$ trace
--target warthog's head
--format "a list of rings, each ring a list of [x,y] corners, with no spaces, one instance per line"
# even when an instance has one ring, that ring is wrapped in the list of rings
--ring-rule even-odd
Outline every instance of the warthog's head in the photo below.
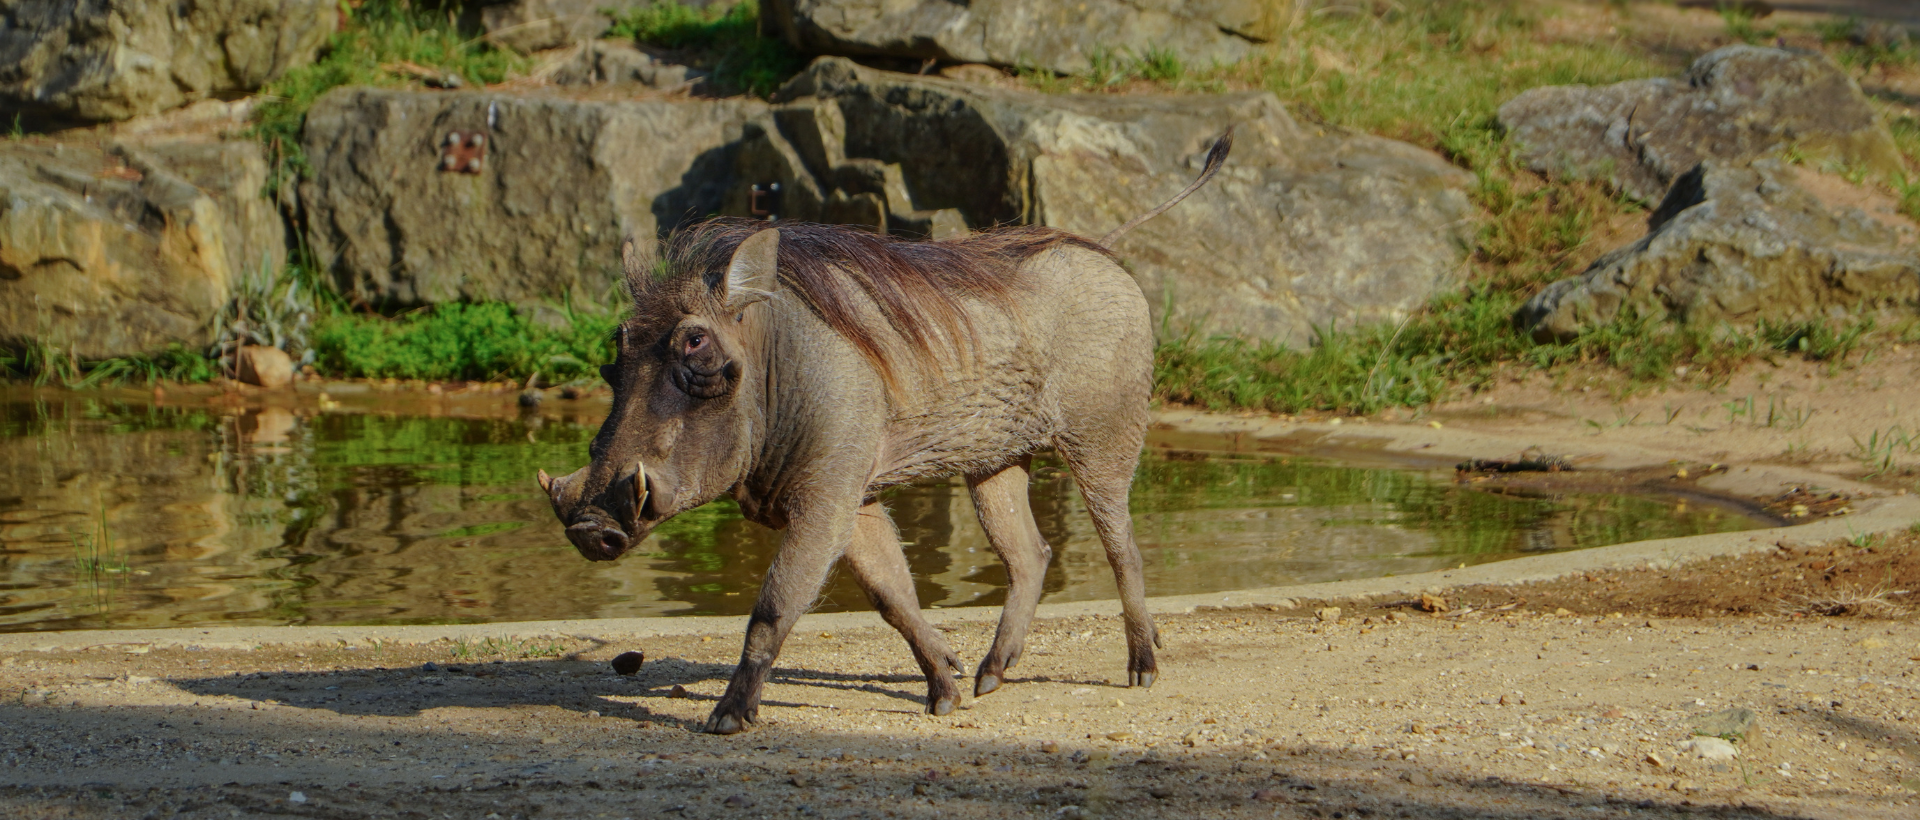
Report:
[[[573,545],[589,560],[617,559],[664,520],[725,494],[745,472],[756,427],[762,414],[756,380],[761,379],[765,306],[755,307],[773,292],[780,233],[769,228],[743,239],[725,265],[703,270],[696,264],[658,280],[651,280],[629,241],[623,251],[634,293],[634,315],[616,331],[617,360],[600,371],[613,390],[612,410],[590,446],[591,464],[557,479],[541,471],[537,477]],[[742,400],[743,384],[751,395]]]

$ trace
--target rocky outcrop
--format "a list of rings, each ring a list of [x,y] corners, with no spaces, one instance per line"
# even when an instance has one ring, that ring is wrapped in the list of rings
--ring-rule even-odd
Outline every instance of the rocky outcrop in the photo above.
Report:
[[[1234,152],[1219,177],[1181,205],[1123,237],[1115,244],[1159,315],[1178,329],[1249,334],[1297,345],[1309,343],[1315,327],[1394,319],[1420,304],[1458,269],[1472,238],[1469,176],[1429,152],[1387,139],[1297,123],[1267,92],[1193,96],[1049,95],[866,69],[840,58],[822,58],[778,95],[783,104],[750,129],[724,213],[775,212],[778,217],[871,225],[889,232],[934,236],[1004,224],[1045,224],[1095,238],[1177,193],[1195,177],[1213,140],[1230,124],[1239,126]]]
[[[488,92],[456,93],[342,88],[323,96],[309,112],[303,141],[313,172],[301,189],[309,241],[317,259],[328,260],[342,292],[375,302],[408,304],[461,300],[531,301],[573,293],[597,299],[617,276],[620,241],[629,234],[645,237],[717,211],[731,191],[734,156],[749,121],[767,112],[767,104],[751,100],[589,101]]]
[[[1683,78],[1629,81],[1601,87],[1567,86],[1535,88],[1502,105],[1497,115],[1530,169],[1559,177],[1606,179],[1616,189],[1649,203],[1661,200],[1673,180],[1705,160],[1743,161],[1791,147],[1812,158],[1862,165],[1877,172],[1901,172],[1901,158],[1888,132],[1851,78],[1818,52],[1738,45],[1715,50],[1696,61]]]
[[[710,73],[666,60],[627,41],[597,40],[581,44],[576,54],[559,65],[548,78],[550,82],[562,86],[636,85],[659,90],[676,90],[690,87]]]
[[[795,47],[808,54],[891,57],[1040,68],[1066,74],[1081,74],[1092,68],[1097,54],[1123,58],[1167,51],[1187,65],[1230,64],[1246,57],[1258,43],[1274,39],[1292,17],[1293,0],[1087,0],[1071,3],[1052,0],[762,0],[763,29],[779,32]]]
[[[1582,274],[1553,284],[1527,302],[1515,320],[1539,341],[1565,340],[1628,314],[1700,325],[1759,319],[1822,319],[1875,308],[1911,311],[1920,307],[1920,247],[1914,225],[1887,209],[1875,215],[1844,203],[1828,192],[1845,184],[1770,160],[1747,163],[1707,161],[1681,177],[1650,219],[1650,233],[1639,241],[1603,256]]]
[[[1305,345],[1317,326],[1396,318],[1419,304],[1460,265],[1472,234],[1466,174],[1427,152],[1390,140],[1296,123],[1269,93],[1192,96],[1047,95],[867,69],[840,58],[823,58],[782,91],[775,106],[749,100],[599,101],[500,94],[344,89],[329,93],[309,113],[305,144],[314,171],[302,193],[312,250],[331,264],[343,290],[372,301],[408,304],[468,299],[541,300],[572,292],[598,298],[617,274],[619,242],[629,233],[647,239],[710,213],[853,224],[889,233],[938,238],[1008,224],[1047,224],[1096,238],[1191,182],[1214,138],[1230,123],[1240,127],[1234,155],[1217,180],[1173,211],[1133,231],[1116,244],[1157,309],[1172,304],[1174,326],[1209,332],[1240,332]]]
[[[614,23],[614,15],[636,8],[653,5],[653,0],[512,0],[504,3],[486,6],[479,11],[489,41],[524,52],[554,48],[598,38]],[[732,0],[678,0],[679,5],[700,8],[722,1],[731,6]]]
[[[176,342],[198,347],[210,341],[210,323],[242,275],[284,265],[286,244],[281,220],[271,201],[259,195],[267,180],[267,164],[258,143],[169,140],[103,146],[35,140],[0,144],[0,344],[44,343],[81,357],[93,359],[152,351]]]
[[[19,112],[24,125],[41,128],[87,122],[117,121],[158,112],[209,97],[256,90],[293,67],[309,62],[335,29],[341,8],[335,0],[184,0],[162,3],[149,0],[33,0],[0,4],[0,111]]]

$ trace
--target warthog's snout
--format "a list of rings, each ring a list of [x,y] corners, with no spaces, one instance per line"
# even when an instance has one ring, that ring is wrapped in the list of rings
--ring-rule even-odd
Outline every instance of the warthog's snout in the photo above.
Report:
[[[630,472],[611,481],[597,497],[587,498],[581,485],[587,478],[591,465],[559,478],[550,477],[544,470],[538,471],[537,480],[547,494],[560,521],[567,525],[566,536],[586,559],[597,561],[615,560],[645,537],[657,521],[648,519],[652,483],[642,461],[636,460]]]

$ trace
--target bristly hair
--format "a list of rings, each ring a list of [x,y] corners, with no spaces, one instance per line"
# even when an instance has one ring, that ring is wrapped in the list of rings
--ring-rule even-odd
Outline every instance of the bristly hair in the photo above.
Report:
[[[853,344],[892,384],[895,370],[874,330],[861,322],[855,287],[875,304],[886,321],[922,359],[933,352],[937,328],[953,341],[973,331],[962,303],[974,299],[1011,312],[1016,291],[1022,284],[1021,264],[1046,250],[1069,245],[1112,256],[1103,245],[1051,228],[1033,226],[1006,228],[943,241],[916,241],[875,234],[859,228],[809,223],[782,223],[770,226],[763,221],[721,217],[677,231],[668,239],[665,257],[668,276],[700,275],[712,286],[723,276],[735,250],[750,235],[764,229],[780,230],[777,264],[779,281],[799,295],[827,325]],[[649,281],[629,281],[636,293],[651,286]]]

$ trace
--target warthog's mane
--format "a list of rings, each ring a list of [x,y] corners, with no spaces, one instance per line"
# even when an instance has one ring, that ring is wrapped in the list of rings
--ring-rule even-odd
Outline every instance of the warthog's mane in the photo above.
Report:
[[[674,233],[665,244],[665,280],[629,281],[637,296],[660,282],[700,275],[711,287],[722,277],[735,250],[748,236],[765,229],[780,230],[777,265],[780,284],[796,293],[827,325],[851,343],[892,383],[899,359],[859,307],[868,300],[910,349],[904,352],[924,361],[936,354],[942,336],[956,342],[974,332],[965,307],[967,301],[982,302],[1017,316],[1017,293],[1024,286],[1023,262],[1057,247],[1078,247],[1111,256],[1104,246],[1066,232],[1037,226],[1003,228],[942,241],[914,241],[851,227],[808,223],[769,223],[737,218],[714,218]]]

